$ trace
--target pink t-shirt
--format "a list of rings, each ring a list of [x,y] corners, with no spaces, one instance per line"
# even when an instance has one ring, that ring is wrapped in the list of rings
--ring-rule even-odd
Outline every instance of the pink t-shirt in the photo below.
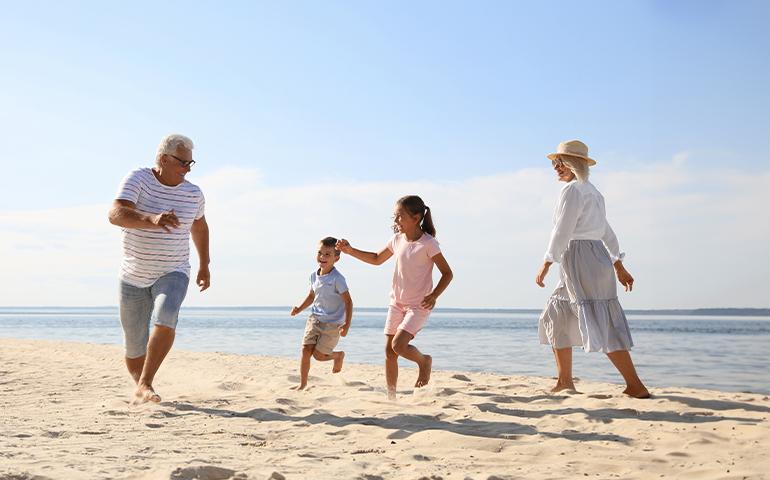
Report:
[[[391,293],[391,304],[397,304],[419,306],[425,296],[433,290],[432,273],[434,262],[432,258],[441,252],[438,242],[431,235],[424,233],[417,241],[409,242],[404,233],[394,234],[385,247],[392,252],[396,260]]]

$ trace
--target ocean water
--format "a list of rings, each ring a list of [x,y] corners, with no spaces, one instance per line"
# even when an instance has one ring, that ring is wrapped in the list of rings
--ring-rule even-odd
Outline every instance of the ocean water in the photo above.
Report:
[[[680,386],[721,390],[770,393],[770,317],[747,317],[628,314],[635,345],[631,355],[644,382],[651,388]],[[414,345],[434,357],[434,368],[440,370],[477,371],[522,375],[555,376],[555,369],[552,351],[538,342],[537,329],[538,312],[522,310],[488,310],[438,309],[432,313],[427,327],[415,338]],[[307,314],[289,317],[289,307],[197,308],[182,309],[174,348],[195,351],[213,351],[298,358]],[[0,337],[11,338],[57,340],[122,345],[122,333],[116,307],[66,308],[0,307]],[[347,352],[346,362],[382,364],[384,340],[383,331],[385,309],[356,309],[349,335],[340,341],[339,347]],[[604,354],[588,353],[574,349],[574,376],[587,380],[623,383]],[[410,363],[401,359],[402,366]]]

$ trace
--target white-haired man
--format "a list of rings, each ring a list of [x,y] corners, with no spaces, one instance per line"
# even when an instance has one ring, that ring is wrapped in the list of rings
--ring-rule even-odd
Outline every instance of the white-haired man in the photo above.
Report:
[[[202,292],[210,286],[209,257],[209,230],[204,214],[205,201],[200,188],[184,179],[195,162],[192,158],[193,142],[183,135],[171,134],[162,139],[157,151],[155,167],[133,170],[122,182],[109,214],[109,222],[123,228],[123,259],[120,275],[120,319],[124,332],[126,365],[137,386],[135,402],[160,402],[160,397],[154,390],[152,384],[156,373],[173,344],[179,311],[187,291],[190,276],[189,249],[190,233],[199,257],[199,267],[196,283]],[[150,336],[150,321],[156,324]]]

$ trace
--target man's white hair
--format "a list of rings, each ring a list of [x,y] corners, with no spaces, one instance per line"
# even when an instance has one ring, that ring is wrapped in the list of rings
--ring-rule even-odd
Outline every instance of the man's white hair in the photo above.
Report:
[[[190,138],[180,134],[169,134],[162,138],[157,150],[156,158],[156,162],[159,162],[162,154],[174,154],[180,146],[192,151],[194,147],[193,141]]]
[[[589,167],[586,161],[578,157],[569,156],[565,155],[560,155],[559,158],[566,167],[573,172],[578,181],[583,182],[587,181],[589,176]]]

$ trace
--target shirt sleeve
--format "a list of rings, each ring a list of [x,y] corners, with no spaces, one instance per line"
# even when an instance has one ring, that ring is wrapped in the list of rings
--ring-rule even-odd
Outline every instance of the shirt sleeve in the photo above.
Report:
[[[394,234],[387,243],[385,247],[386,248],[392,253],[395,253],[396,245],[398,234]]]
[[[337,275],[335,283],[336,293],[340,294],[344,293],[348,291],[348,287],[345,278],[340,274],[341,275]]]
[[[625,252],[621,252],[619,247],[619,243],[615,233],[611,227],[608,222],[605,222],[606,226],[605,232],[602,238],[603,243],[607,249],[613,263],[619,260],[623,260],[625,256]]]
[[[562,191],[557,205],[554,220],[554,225],[547,251],[543,259],[548,262],[560,262],[562,255],[567,248],[574,232],[578,218],[581,212],[581,195],[579,191],[571,185],[567,185]]]
[[[433,238],[426,244],[426,251],[430,259],[437,255],[441,253],[440,245],[439,245],[438,241]]]
[[[202,192],[200,192],[200,197],[199,201],[198,210],[195,217],[195,220],[199,220],[201,218],[205,215],[205,198]]]
[[[141,172],[138,170],[130,173],[122,180],[115,197],[118,200],[126,200],[136,204],[139,198],[141,190],[141,180],[140,178]]]

